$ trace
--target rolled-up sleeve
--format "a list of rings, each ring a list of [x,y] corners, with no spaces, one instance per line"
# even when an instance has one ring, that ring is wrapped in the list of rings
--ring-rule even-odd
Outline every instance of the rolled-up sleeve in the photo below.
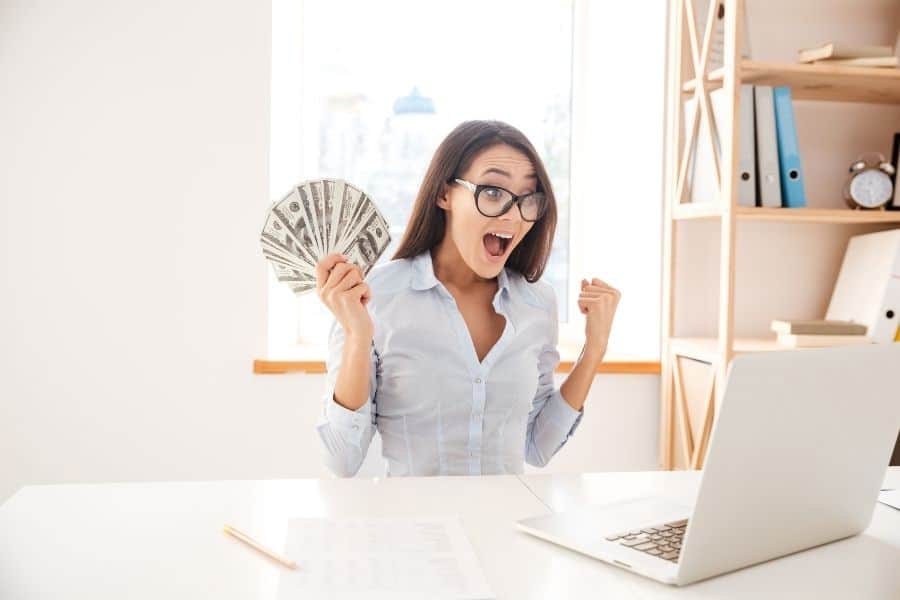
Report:
[[[329,336],[326,382],[326,390],[323,396],[323,410],[316,428],[324,446],[325,453],[324,460],[329,469],[340,477],[352,477],[357,473],[365,457],[375,431],[376,379],[376,372],[378,364],[377,355],[373,345],[370,350],[369,387],[367,400],[358,410],[350,410],[337,403],[334,398],[334,389],[341,366],[345,335],[339,323],[335,320],[332,325]]]
[[[546,344],[542,347],[539,358],[539,375],[538,386],[528,418],[525,455],[527,463],[539,467],[545,466],[575,432],[583,416],[583,410],[576,410],[565,401],[554,381],[554,372],[560,361],[560,356],[557,349],[558,337],[558,325],[555,294],[550,298],[552,326],[550,334]]]

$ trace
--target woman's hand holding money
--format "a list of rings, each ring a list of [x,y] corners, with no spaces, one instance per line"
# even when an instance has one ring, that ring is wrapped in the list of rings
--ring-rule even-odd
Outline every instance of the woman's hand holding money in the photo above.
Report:
[[[348,262],[346,257],[340,254],[329,254],[315,265],[317,292],[321,300],[333,314],[343,328],[347,339],[363,343],[368,346],[374,336],[374,325],[366,307],[371,295],[370,287],[365,283],[361,268]]]

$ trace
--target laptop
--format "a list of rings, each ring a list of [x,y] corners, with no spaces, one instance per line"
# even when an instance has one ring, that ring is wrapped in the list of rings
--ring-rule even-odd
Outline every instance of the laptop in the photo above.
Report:
[[[710,439],[706,460],[693,506],[684,506],[663,498],[642,498],[604,506],[593,506],[517,521],[517,526],[529,534],[668,584],[684,585],[857,534],[868,526],[900,426],[900,343],[751,353],[734,356],[727,372],[726,387]]]

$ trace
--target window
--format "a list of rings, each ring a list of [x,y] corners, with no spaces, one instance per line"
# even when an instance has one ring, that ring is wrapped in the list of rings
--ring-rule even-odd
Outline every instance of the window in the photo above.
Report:
[[[544,279],[556,287],[562,321],[567,319],[568,207],[571,84],[572,0],[524,4],[515,0],[461,0],[450,3],[423,3],[415,0],[378,3],[349,0],[303,0],[301,61],[296,71],[301,90],[301,178],[334,177],[353,182],[373,198],[391,226],[392,242],[379,262],[389,261],[400,241],[418,189],[430,159],[443,137],[463,120],[493,118],[510,123],[525,132],[545,162],[557,195],[559,218],[556,238]],[[313,293],[296,300],[295,342],[306,346],[324,344],[332,316]],[[387,12],[403,16],[385,19]],[[287,326],[292,319],[278,319]]]
[[[648,176],[646,170],[661,167],[665,2],[652,2],[659,17],[650,29],[640,22],[646,18],[643,9],[599,6],[580,0],[526,2],[510,0],[460,0],[450,3],[397,0],[380,4],[355,0],[277,0],[273,3],[272,200],[301,178],[338,177],[354,183],[371,195],[391,225],[392,242],[380,260],[389,261],[402,235],[417,191],[434,150],[446,134],[462,120],[496,118],[518,127],[532,141],[547,167],[557,195],[559,217],[553,251],[543,279],[555,287],[560,311],[560,343],[574,347],[583,343],[583,319],[575,306],[581,277],[600,276],[623,290],[625,298],[645,299],[633,309],[656,312],[630,315],[642,336],[628,338],[627,354],[653,360],[658,353],[660,172]],[[313,293],[297,298],[269,273],[269,357],[276,359],[322,359],[332,316]],[[638,71],[641,61],[657,60],[658,80],[640,83],[658,87],[658,98],[644,98],[645,90],[630,91],[608,73]],[[633,142],[617,136],[642,129],[614,112],[635,104],[641,107],[659,102],[642,120],[658,122],[659,140],[645,137]],[[642,161],[615,160],[616,144],[643,148]],[[620,306],[608,356],[612,357],[616,332],[629,328],[630,307]],[[585,126],[605,128],[616,136],[584,136]],[[574,183],[583,191],[581,205],[569,205]],[[634,28],[645,28],[640,44],[634,44]],[[637,235],[625,227],[651,227]],[[582,119],[573,118],[573,107],[581,106]],[[620,265],[636,255],[638,264]],[[592,260],[602,252],[607,261]]]

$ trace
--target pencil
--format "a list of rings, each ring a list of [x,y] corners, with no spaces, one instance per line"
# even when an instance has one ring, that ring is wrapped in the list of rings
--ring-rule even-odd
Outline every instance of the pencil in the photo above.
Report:
[[[270,551],[242,532],[226,524],[224,527],[224,532],[230,535],[241,541],[272,559],[291,569],[296,569],[297,565],[294,561]]]

